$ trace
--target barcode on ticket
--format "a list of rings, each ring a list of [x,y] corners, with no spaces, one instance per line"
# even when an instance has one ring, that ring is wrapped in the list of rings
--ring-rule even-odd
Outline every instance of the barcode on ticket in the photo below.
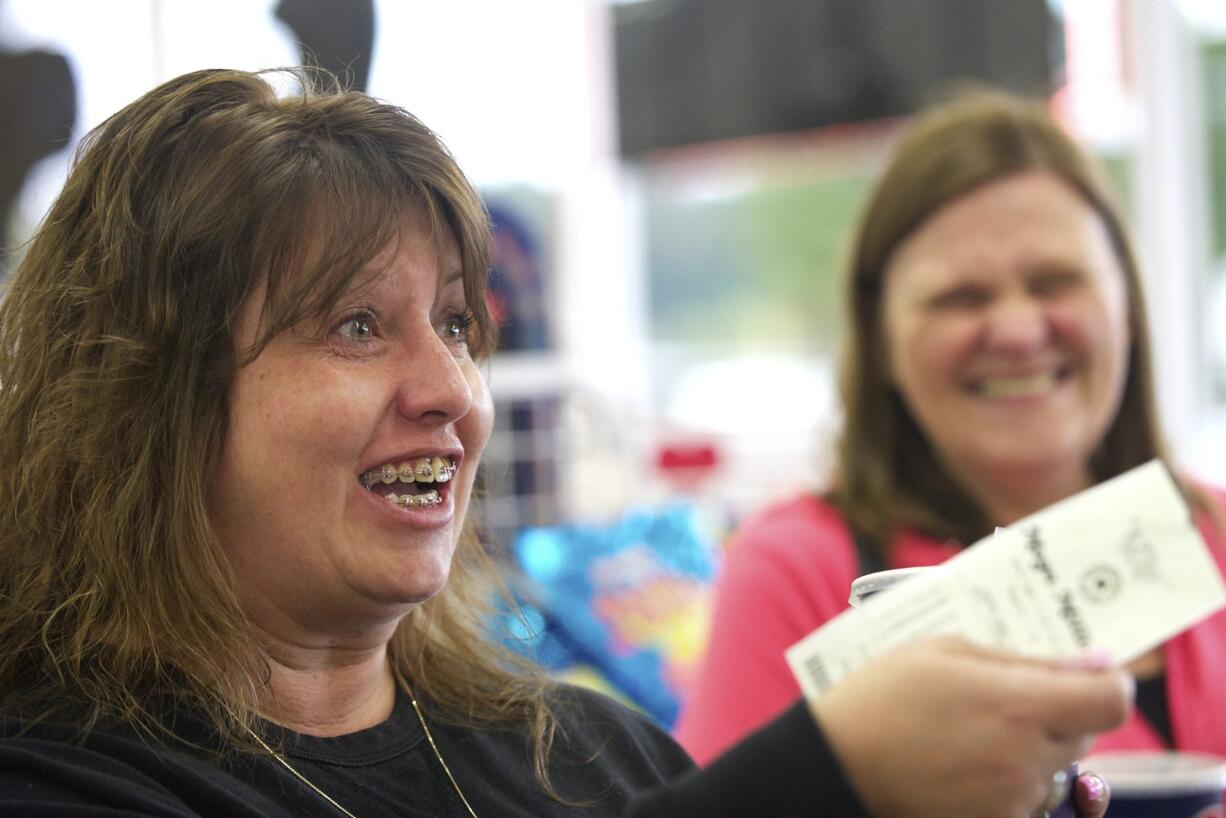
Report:
[[[808,657],[804,660],[804,666],[809,679],[818,692],[823,692],[832,685],[824,662],[821,656],[815,654]]]

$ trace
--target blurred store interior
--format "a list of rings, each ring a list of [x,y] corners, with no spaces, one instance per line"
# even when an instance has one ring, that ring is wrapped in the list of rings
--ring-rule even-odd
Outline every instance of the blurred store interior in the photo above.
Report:
[[[837,417],[833,375],[839,340],[838,270],[862,196],[907,115],[964,79],[1048,97],[1065,125],[1107,165],[1130,212],[1147,280],[1163,417],[1178,463],[1191,474],[1226,485],[1226,5],[1214,0],[289,0],[0,0],[0,269],[10,269],[62,182],[75,143],[106,116],[157,83],[189,70],[219,66],[252,69],[298,64],[305,48],[354,86],[413,111],[440,134],[488,201],[497,245],[490,298],[504,322],[503,349],[487,368],[500,417],[484,466],[484,517],[491,533],[534,580],[521,585],[530,619],[513,626],[539,657],[610,687],[669,723],[671,701],[650,699],[662,676],[674,693],[700,644],[708,586],[724,532],[748,511],[776,497],[824,484]]]

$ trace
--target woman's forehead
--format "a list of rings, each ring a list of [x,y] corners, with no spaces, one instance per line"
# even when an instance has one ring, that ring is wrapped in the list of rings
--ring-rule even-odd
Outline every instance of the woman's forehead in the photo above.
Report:
[[[407,214],[398,227],[374,254],[357,269],[351,280],[349,289],[360,288],[387,275],[388,271],[406,255],[428,262],[437,272],[437,283],[439,287],[458,279],[463,280],[466,270],[460,248],[451,228],[445,220],[434,218],[421,208],[415,208]]]

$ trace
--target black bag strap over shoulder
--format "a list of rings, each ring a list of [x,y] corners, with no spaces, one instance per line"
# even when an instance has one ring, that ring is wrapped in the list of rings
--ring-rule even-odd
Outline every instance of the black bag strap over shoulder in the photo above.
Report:
[[[876,538],[852,524],[848,523],[855,547],[859,565],[858,575],[862,576],[868,574],[882,571],[887,569],[883,548]]]
[[[844,517],[844,521],[852,538],[857,557],[858,565],[857,577],[885,570],[889,567],[886,562],[884,554],[885,550],[875,537],[859,528],[852,522]],[[832,503],[830,496],[824,496],[825,502]]]

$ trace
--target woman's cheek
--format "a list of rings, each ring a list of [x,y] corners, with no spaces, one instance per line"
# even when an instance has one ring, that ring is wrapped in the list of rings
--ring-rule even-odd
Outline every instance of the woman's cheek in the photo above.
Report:
[[[1128,327],[1122,305],[1112,305],[1101,299],[1085,297],[1050,306],[1048,312],[1050,325],[1065,346],[1084,356],[1106,354],[1116,357],[1122,354],[1128,343]]]
[[[983,318],[977,314],[938,315],[921,323],[906,341],[903,354],[910,355],[926,378],[956,379],[965,365],[975,355],[983,334]]]

